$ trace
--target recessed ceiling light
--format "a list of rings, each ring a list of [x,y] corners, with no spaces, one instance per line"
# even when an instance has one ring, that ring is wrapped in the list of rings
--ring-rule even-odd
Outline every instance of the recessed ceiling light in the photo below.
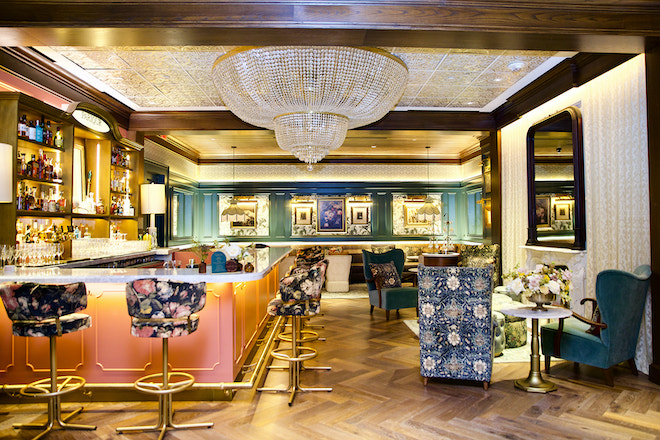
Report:
[[[511,61],[513,62],[509,63],[507,67],[513,72],[517,72],[521,70],[525,65],[526,64],[522,61]]]
[[[468,102],[467,101],[467,105],[472,105],[475,103],[472,101]]]
[[[372,149],[378,147],[376,145],[372,145],[371,147]]]
[[[500,82],[503,80],[500,78],[496,78],[492,81],[496,82]]]
[[[413,142],[417,141],[415,140],[417,139],[412,139]]]

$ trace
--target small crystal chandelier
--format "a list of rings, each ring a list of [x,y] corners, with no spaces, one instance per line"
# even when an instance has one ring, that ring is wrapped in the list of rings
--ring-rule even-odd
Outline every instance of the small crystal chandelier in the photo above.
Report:
[[[230,200],[230,204],[221,214],[221,221],[226,222],[242,222],[246,220],[246,215],[244,210],[238,206],[236,198],[232,194],[232,199]],[[232,181],[234,187],[235,185],[235,152],[236,146],[232,146]]]
[[[417,212],[417,217],[419,221],[429,221],[434,222],[436,216],[440,215],[440,211],[438,207],[432,201],[429,196],[430,186],[429,156],[430,146],[426,146],[427,156],[427,196],[424,204]]]
[[[382,49],[333,46],[269,46],[265,47],[241,47],[231,51],[218,58],[213,67],[214,82],[224,103],[235,115],[249,124],[274,130],[278,145],[309,165],[307,169],[343,144],[347,130],[369,124],[380,119],[395,106],[402,95],[408,79],[408,71],[403,61]]]

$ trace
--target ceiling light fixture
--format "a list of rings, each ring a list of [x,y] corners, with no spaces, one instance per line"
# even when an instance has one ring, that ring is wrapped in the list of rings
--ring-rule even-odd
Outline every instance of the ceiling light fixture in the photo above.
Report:
[[[438,207],[432,201],[429,196],[430,190],[430,167],[429,156],[430,146],[426,146],[427,156],[427,194],[426,199],[424,204],[417,212],[417,216],[418,220],[423,221],[429,221],[433,222],[436,216],[440,215],[440,211]]]
[[[333,46],[269,46],[265,47],[242,47],[228,52],[216,60],[212,71],[216,87],[227,108],[238,117],[249,124],[274,130],[279,146],[307,164],[309,169],[331,151],[340,147],[344,142],[347,130],[372,123],[380,119],[395,106],[401,97],[408,79],[408,68],[399,58],[381,49]]]
[[[246,220],[246,214],[244,210],[238,206],[236,197],[232,194],[232,199],[230,200],[230,204],[221,214],[221,221],[226,222],[242,222]],[[236,146],[232,146],[232,187],[232,192],[235,190],[235,152]]]

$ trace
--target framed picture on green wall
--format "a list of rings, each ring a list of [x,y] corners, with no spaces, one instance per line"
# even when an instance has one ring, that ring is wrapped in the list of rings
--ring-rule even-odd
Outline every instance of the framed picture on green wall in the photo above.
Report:
[[[405,201],[403,206],[404,210],[404,226],[429,226],[430,224],[429,220],[419,220],[417,216],[418,211],[424,204],[424,200],[415,200],[413,201]]]
[[[312,206],[299,206],[295,208],[295,225],[312,225]]]
[[[329,197],[327,198],[319,198],[317,201],[317,231],[322,232],[341,232],[345,231],[345,201],[344,197]]]
[[[246,217],[244,221],[231,221],[231,229],[241,228],[245,228],[250,229],[256,228],[257,216],[257,201],[239,201],[238,205],[245,213]]]

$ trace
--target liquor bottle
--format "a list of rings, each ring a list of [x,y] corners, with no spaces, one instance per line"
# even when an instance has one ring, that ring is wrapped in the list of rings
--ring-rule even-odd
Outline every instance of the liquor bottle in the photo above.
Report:
[[[54,169],[53,160],[52,158],[48,158],[46,164],[46,179],[51,180],[53,180]]]
[[[42,149],[39,149],[39,154],[37,159],[38,167],[38,172],[37,177],[41,178],[39,179],[44,179],[45,177],[45,173],[44,154]]]
[[[56,132],[54,138],[54,145],[59,148],[62,148],[63,146],[63,139],[60,127],[57,127]]]
[[[33,169],[35,162],[35,155],[33,154],[31,155],[31,159],[28,163],[27,161],[26,170],[26,176],[31,177],[33,177]]]
[[[23,201],[22,186],[20,181],[17,188],[16,203],[16,209],[18,210],[22,210],[23,208]]]
[[[33,121],[29,121],[27,130],[28,132],[28,138],[31,140],[36,140],[36,128]]]
[[[43,127],[40,123],[40,121],[38,118],[35,122],[35,140],[38,142],[43,142]]]
[[[17,174],[21,174],[22,166],[21,154],[18,150],[17,152],[17,162],[16,172]]]
[[[18,124],[18,135],[23,137],[27,137],[27,130],[26,115],[22,115],[19,119]]]
[[[46,127],[44,131],[44,143],[48,144],[49,145],[53,145],[53,135],[51,127],[51,122],[49,119],[46,123]]]

